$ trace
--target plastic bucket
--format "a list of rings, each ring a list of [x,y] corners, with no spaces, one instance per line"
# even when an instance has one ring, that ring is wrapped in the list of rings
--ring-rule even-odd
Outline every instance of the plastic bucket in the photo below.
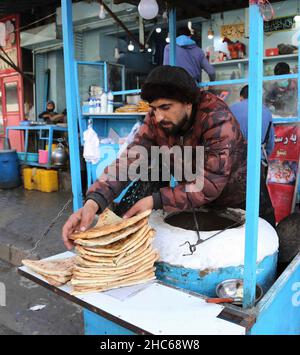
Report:
[[[0,188],[3,189],[7,189],[16,187],[20,185],[21,185],[20,171],[19,166],[19,162],[16,150],[2,150],[4,151],[0,151]]]
[[[39,150],[39,158],[38,160],[39,164],[47,164],[48,162],[48,151],[46,150]]]

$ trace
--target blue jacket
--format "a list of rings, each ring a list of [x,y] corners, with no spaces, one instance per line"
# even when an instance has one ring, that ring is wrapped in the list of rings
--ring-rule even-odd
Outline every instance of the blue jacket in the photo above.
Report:
[[[208,61],[205,55],[203,50],[197,46],[195,42],[190,37],[183,35],[176,38],[176,65],[183,68],[188,71],[195,81],[201,82],[202,76],[202,69],[206,71],[211,81],[215,81],[215,69]],[[166,45],[164,52],[164,58],[163,65],[169,65],[170,45]]]
[[[239,121],[241,130],[246,140],[248,136],[248,98],[240,102],[233,104],[230,108],[235,117]],[[264,142],[270,121],[272,124],[272,113],[267,107],[263,105],[262,114],[262,143]],[[269,133],[269,138],[266,147],[266,151],[268,156],[271,154],[274,148],[274,128],[273,123]]]

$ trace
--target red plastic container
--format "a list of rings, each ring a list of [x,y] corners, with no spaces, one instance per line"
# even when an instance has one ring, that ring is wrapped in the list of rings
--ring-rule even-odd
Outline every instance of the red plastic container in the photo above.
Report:
[[[277,48],[269,48],[265,50],[265,56],[275,56],[279,55],[279,49]]]

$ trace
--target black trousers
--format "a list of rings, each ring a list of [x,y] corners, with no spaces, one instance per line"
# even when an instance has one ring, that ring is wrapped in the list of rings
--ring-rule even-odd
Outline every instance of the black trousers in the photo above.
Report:
[[[274,210],[267,187],[266,181],[267,173],[267,168],[263,166],[261,166],[260,188],[260,201],[259,212],[259,216],[269,222],[274,228],[276,227],[276,223]],[[240,208],[245,210],[246,208],[246,201],[239,205],[234,207]]]

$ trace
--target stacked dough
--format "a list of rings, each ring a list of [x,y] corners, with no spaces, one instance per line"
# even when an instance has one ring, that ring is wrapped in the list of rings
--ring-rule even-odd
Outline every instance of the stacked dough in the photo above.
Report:
[[[77,264],[73,271],[73,276],[71,280],[73,287],[73,294],[79,294],[87,292],[92,292],[103,291],[124,286],[128,286],[146,282],[155,279],[155,272],[154,263],[158,258],[158,252],[152,249],[152,242],[154,235],[154,230],[148,225],[148,217],[151,212],[150,210],[128,219],[122,219],[107,208],[100,216],[97,225],[93,228],[85,232],[75,233],[69,238],[74,239],[76,246],[76,250],[79,255]]]

